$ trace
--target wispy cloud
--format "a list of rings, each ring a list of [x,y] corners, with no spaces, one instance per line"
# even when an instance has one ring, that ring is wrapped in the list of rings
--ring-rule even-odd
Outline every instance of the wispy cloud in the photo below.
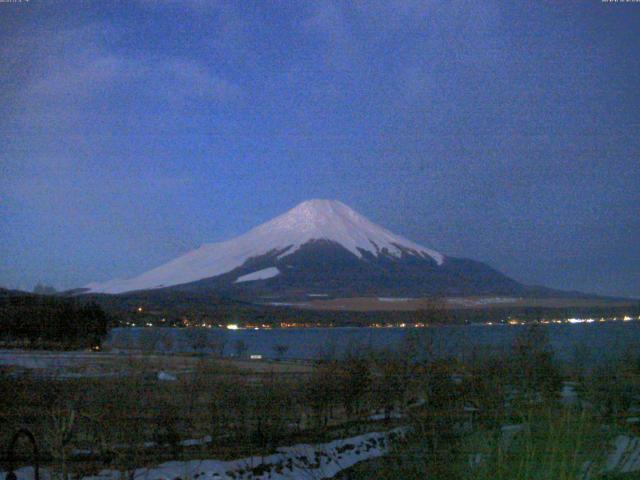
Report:
[[[324,54],[325,62],[331,67],[342,70],[351,69],[358,56],[358,51],[356,40],[346,15],[345,7],[342,3],[329,1],[312,4],[308,17],[302,23],[303,30],[307,33],[318,37],[324,47]]]
[[[238,85],[211,72],[205,67],[197,62],[190,60],[175,58],[167,58],[157,61],[150,61],[143,67],[145,76],[151,76],[154,72],[158,72],[157,82],[165,81],[166,93],[169,97],[196,98],[227,101],[239,98],[242,94],[242,90]]]
[[[88,60],[84,55],[80,58],[59,58],[47,73],[26,87],[25,92],[28,96],[47,96],[60,99],[68,96],[77,99],[87,99],[97,94],[106,95],[128,88],[133,90],[145,88],[145,95],[172,102],[191,100],[208,100],[224,102],[238,98],[241,94],[241,88],[236,84],[211,71],[198,62],[190,59],[169,57],[122,56],[104,51]]]
[[[328,1],[309,4],[307,14],[301,24],[302,30],[307,36],[318,41],[327,66],[339,70],[347,71],[363,76],[372,72],[384,72],[381,76],[394,80],[394,88],[389,90],[392,103],[399,107],[403,104],[414,105],[416,101],[428,101],[430,95],[434,95],[438,77],[446,76],[451,66],[461,66],[476,69],[484,69],[496,55],[502,55],[496,33],[496,27],[499,23],[500,11],[493,0],[482,2],[467,1],[451,3],[426,0],[374,0],[349,3]],[[443,60],[441,52],[451,50],[455,53]]]
[[[14,205],[29,205],[42,210],[51,209],[86,218],[90,201],[78,198],[94,198],[99,193],[112,194],[122,187],[130,191],[145,192],[186,189],[193,178],[184,173],[165,171],[158,167],[142,172],[127,164],[128,151],[136,148],[136,142],[115,148],[111,143],[124,135],[152,132],[175,121],[177,116],[192,109],[209,108],[243,100],[241,87],[201,61],[185,57],[136,52],[124,52],[112,47],[109,40],[117,39],[119,32],[108,24],[89,24],[80,27],[58,31],[43,30],[39,36],[20,36],[0,46],[2,58],[16,67],[0,73],[2,84],[11,85],[11,94],[0,99],[0,117],[4,119],[0,134],[6,140],[0,143],[0,191]],[[104,164],[104,155],[115,157],[109,166]],[[127,165],[119,171],[113,171],[116,164]]]
[[[16,105],[11,111],[20,116],[25,123],[32,124],[44,116],[47,122],[58,114],[58,119],[73,118],[82,113],[91,113],[90,107],[95,101],[110,106],[123,106],[118,98],[138,98],[142,96],[151,102],[165,102],[174,107],[194,102],[227,102],[239,98],[242,92],[241,87],[195,59],[143,53],[125,54],[110,47],[108,40],[118,36],[118,32],[107,25],[92,24],[77,28],[54,32],[45,32],[36,38],[15,40],[13,45],[6,45],[2,52],[3,60],[24,58],[24,48],[29,48],[34,54],[29,56],[29,75],[20,81],[11,100]],[[134,101],[127,105],[134,109]],[[12,85],[12,79],[4,79]],[[20,72],[15,68],[10,72]]]

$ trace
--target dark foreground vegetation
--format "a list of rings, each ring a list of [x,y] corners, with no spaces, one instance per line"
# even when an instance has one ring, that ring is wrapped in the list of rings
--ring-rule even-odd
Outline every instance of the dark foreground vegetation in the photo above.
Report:
[[[338,358],[328,357],[304,369],[288,372],[286,368],[247,370],[211,356],[190,357],[197,365],[165,382],[158,377],[163,356],[150,363],[140,356],[127,358],[118,375],[64,379],[34,377],[5,371],[0,377],[0,397],[0,445],[6,445],[13,431],[26,425],[39,441],[45,464],[62,474],[85,475],[109,468],[123,472],[168,460],[203,458],[230,459],[273,452],[277,446],[324,441],[408,425],[409,433],[387,457],[359,465],[344,473],[345,478],[419,479],[548,479],[613,478],[604,465],[616,434],[635,434],[635,409],[640,408],[640,358],[635,351],[622,354],[618,362],[592,369],[577,355],[573,363],[555,364],[544,330],[533,326],[520,336],[507,354],[477,351],[456,358],[438,359],[431,355],[434,345],[428,329],[415,330],[400,351],[357,351]],[[28,447],[20,444],[22,463],[29,463]],[[577,394],[575,398],[560,394],[569,384]],[[208,438],[192,446],[183,440]],[[167,369],[176,356],[166,356]]]
[[[19,347],[37,349],[70,349],[87,348],[99,346],[108,333],[108,329],[114,324],[102,308],[94,303],[80,303],[72,299],[41,295],[15,293],[0,295],[0,347]]]
[[[622,473],[619,465],[638,455],[638,451],[626,452],[617,459],[621,462],[611,461],[615,438],[621,435],[635,436],[639,434],[640,392],[640,356],[637,349],[621,352],[617,361],[594,368],[585,363],[583,353],[577,352],[573,362],[559,364],[554,361],[544,330],[534,324],[517,340],[509,356],[500,356],[489,353],[471,356],[462,362],[454,360],[441,363],[440,375],[430,375],[425,385],[427,403],[424,408],[412,410],[406,422],[413,428],[403,443],[396,445],[394,451],[383,459],[358,465],[344,477],[352,479],[497,479],[640,479],[640,472]],[[458,377],[459,381],[451,383],[448,379]]]

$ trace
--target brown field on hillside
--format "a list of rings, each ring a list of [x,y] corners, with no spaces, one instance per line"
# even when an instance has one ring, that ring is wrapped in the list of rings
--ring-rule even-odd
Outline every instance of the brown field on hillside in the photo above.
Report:
[[[615,300],[600,298],[559,298],[555,297],[543,298],[529,298],[498,296],[491,297],[449,297],[443,305],[448,309],[482,309],[502,307],[534,307],[557,308],[582,307],[615,307],[636,306],[638,301],[628,300]],[[354,297],[352,298],[318,299],[291,305],[303,309],[334,311],[414,311],[433,308],[433,300],[428,298]]]

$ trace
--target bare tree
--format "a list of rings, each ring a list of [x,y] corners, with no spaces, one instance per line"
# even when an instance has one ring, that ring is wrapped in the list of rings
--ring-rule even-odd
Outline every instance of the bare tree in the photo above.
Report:
[[[307,395],[307,402],[313,412],[319,427],[327,427],[332,405],[338,394],[335,375],[335,362],[322,362],[315,365],[313,372],[304,389]]]
[[[61,480],[68,479],[68,458],[71,452],[70,443],[73,435],[76,418],[76,414],[75,410],[58,406],[51,409],[46,427],[44,438],[54,459],[58,465]]]

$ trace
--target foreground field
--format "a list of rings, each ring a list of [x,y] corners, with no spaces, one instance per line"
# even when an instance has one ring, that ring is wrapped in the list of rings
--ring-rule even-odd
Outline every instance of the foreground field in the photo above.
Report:
[[[328,478],[334,475],[347,475],[351,478],[465,478],[532,479],[607,478],[640,470],[640,446],[634,436],[640,421],[640,362],[632,351],[618,362],[596,368],[578,361],[562,364],[555,363],[543,330],[534,327],[518,337],[507,357],[480,351],[462,359],[433,359],[428,329],[418,330],[399,351],[364,351],[314,363],[230,361],[205,356],[21,353],[4,353],[0,389],[11,394],[0,396],[0,445],[6,445],[15,430],[25,427],[32,431],[40,447],[42,465],[56,478],[94,476],[102,472],[100,478],[141,478],[174,480],[175,469],[183,469],[179,478]],[[34,464],[28,444],[20,441],[15,466]],[[49,375],[43,365],[66,372],[66,376]],[[293,467],[303,450],[306,466]],[[397,428],[403,433],[387,440],[386,433]],[[30,470],[20,470],[27,479]]]
[[[12,393],[0,398],[0,446],[8,445],[12,433],[25,427],[33,433],[40,446],[41,458],[48,470],[62,476],[95,474],[106,467],[114,471],[129,471],[167,461],[185,461],[206,458],[228,461],[239,458],[269,455],[278,446],[313,442],[318,444],[340,438],[361,435],[374,430],[379,422],[369,418],[371,410],[383,405],[366,392],[366,384],[359,377],[364,371],[362,362],[333,362],[324,366],[297,362],[268,362],[211,358],[206,356],[129,355],[71,352],[40,352],[36,354],[12,351],[1,353],[0,390]],[[32,463],[27,443],[19,445],[19,465]]]

